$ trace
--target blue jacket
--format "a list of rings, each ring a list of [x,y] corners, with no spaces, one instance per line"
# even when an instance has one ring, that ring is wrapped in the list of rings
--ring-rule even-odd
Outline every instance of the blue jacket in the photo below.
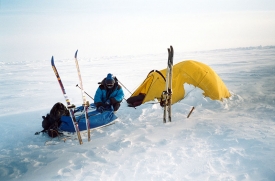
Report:
[[[113,85],[115,86],[111,89],[109,89],[104,85],[106,84],[102,83],[101,84],[98,88],[95,94],[94,98],[94,102],[97,107],[102,106],[104,106],[107,100],[108,102],[108,99],[111,103],[112,104],[119,103],[123,100],[124,96],[124,93],[120,85],[119,86],[117,82]],[[104,82],[104,81],[105,80],[101,81]]]

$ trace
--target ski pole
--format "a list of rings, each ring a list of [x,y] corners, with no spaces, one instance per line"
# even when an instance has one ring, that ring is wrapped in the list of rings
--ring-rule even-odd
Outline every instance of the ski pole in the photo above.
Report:
[[[118,77],[114,77],[116,81],[117,80],[128,92],[132,95],[132,94],[120,81],[116,78]]]
[[[129,92],[132,96],[132,94],[120,81],[116,78],[118,77],[114,77],[116,81],[117,81]],[[123,99],[127,102],[127,101],[124,97]],[[136,110],[136,107],[132,107],[135,108]]]
[[[84,91],[85,94],[89,96],[92,100],[94,100],[89,94]],[[78,86],[78,84],[75,86],[78,87],[82,90],[82,88]]]

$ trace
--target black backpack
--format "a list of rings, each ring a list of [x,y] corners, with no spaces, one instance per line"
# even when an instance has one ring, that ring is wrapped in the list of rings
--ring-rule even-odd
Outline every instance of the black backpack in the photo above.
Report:
[[[69,116],[69,112],[68,109],[61,103],[59,102],[55,104],[50,111],[50,113],[45,116],[42,116],[43,120],[42,122],[42,126],[44,130],[43,130],[40,132],[47,133],[48,133],[49,136],[53,138],[57,136],[59,136],[60,132],[59,134],[58,129],[61,123],[61,119],[60,121],[61,116]],[[34,134],[38,134],[40,133],[36,133]]]

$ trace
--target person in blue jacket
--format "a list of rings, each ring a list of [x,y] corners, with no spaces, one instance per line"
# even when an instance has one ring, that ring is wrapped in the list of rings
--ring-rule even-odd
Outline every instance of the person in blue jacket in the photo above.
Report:
[[[106,78],[103,79],[95,94],[94,99],[95,106],[96,106],[98,111],[101,112],[102,112],[106,109],[111,106],[113,106],[114,111],[117,111],[119,108],[122,101],[124,97],[124,93],[121,86],[118,83],[116,78],[110,73],[108,73]]]

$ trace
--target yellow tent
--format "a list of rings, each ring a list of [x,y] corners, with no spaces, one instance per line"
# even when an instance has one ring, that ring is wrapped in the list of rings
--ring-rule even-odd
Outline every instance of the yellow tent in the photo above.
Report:
[[[187,60],[179,63],[173,66],[172,89],[172,104],[173,104],[183,99],[185,94],[184,83],[192,84],[193,86],[198,87],[204,91],[203,95],[210,98],[214,100],[220,100],[230,97],[230,94],[227,88],[219,76],[208,66],[202,63],[195,61],[191,60]],[[154,100],[156,98],[160,100],[161,95],[165,88],[165,81],[166,73],[167,69],[164,69],[160,71],[155,70],[150,72],[144,81],[134,92],[127,100],[129,106],[137,106],[146,102]]]

